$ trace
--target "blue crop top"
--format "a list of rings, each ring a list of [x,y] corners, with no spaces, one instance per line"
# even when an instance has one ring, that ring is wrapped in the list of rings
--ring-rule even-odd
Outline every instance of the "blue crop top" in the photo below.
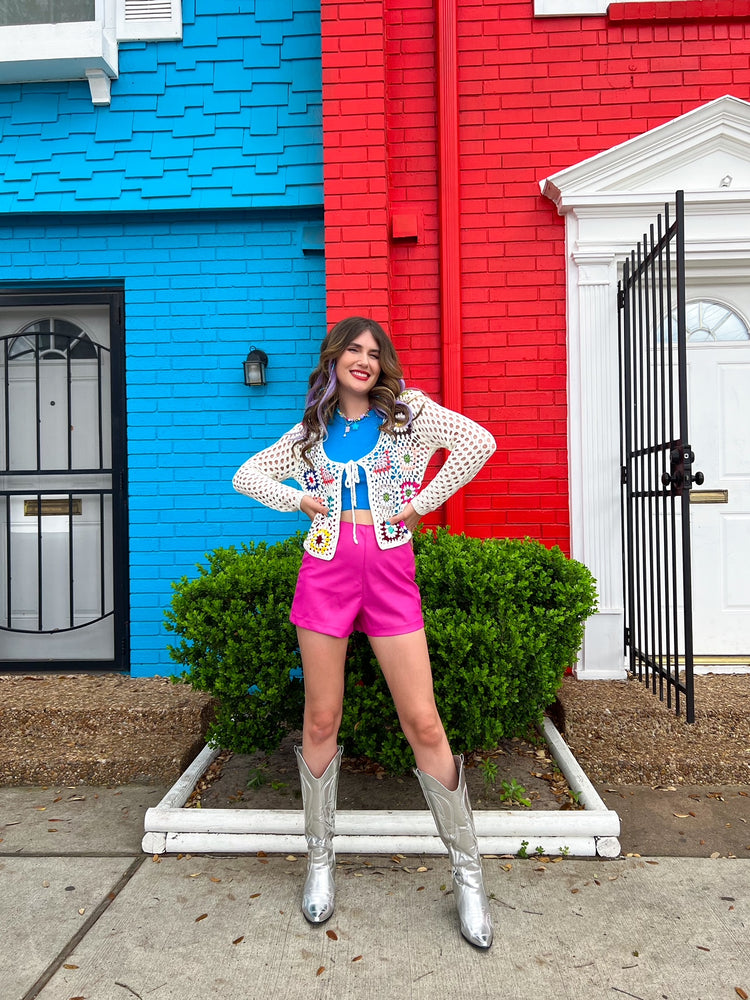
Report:
[[[324,442],[325,453],[331,460],[342,463],[359,460],[373,450],[378,440],[381,418],[371,409],[366,416],[356,423],[352,423],[346,435],[347,422],[336,411],[328,428],[328,435]],[[370,508],[369,494],[365,472],[361,466],[357,466],[359,473],[359,482],[355,483],[356,505],[357,509],[366,510]],[[350,489],[344,488],[342,492],[342,510],[351,510],[352,506]]]

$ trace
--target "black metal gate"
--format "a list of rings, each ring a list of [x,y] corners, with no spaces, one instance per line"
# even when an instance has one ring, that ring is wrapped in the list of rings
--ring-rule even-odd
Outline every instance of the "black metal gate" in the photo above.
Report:
[[[128,669],[127,545],[122,294],[119,290],[64,293],[0,294],[0,471],[0,649],[0,670],[37,669]],[[108,336],[99,340],[65,317],[87,310],[100,317]]]
[[[625,592],[625,647],[629,670],[679,714],[684,706],[686,721],[694,722],[692,604],[689,495],[693,483],[703,483],[702,473],[692,473],[694,456],[689,443],[688,416],[684,246],[684,192],[676,192],[674,221],[670,221],[669,205],[625,261],[618,294],[619,331],[623,561]]]

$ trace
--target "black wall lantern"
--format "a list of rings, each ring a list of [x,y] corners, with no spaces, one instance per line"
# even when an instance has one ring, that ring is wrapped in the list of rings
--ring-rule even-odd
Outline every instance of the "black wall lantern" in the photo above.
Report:
[[[243,364],[245,385],[250,386],[261,386],[266,384],[266,368],[268,364],[268,357],[262,350],[252,347],[249,352],[246,359]]]

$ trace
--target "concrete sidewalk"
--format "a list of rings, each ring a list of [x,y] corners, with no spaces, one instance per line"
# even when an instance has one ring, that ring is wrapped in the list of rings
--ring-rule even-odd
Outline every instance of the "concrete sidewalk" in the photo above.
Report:
[[[304,857],[163,856],[157,860],[140,853],[144,813],[161,799],[165,788],[132,785],[119,788],[0,788],[0,1000],[131,1000],[220,1000],[413,998],[417,1000],[539,1000],[594,1000],[628,997],[644,1000],[731,1000],[750,992],[750,860],[697,858],[633,858],[613,861],[491,859],[485,862],[487,889],[493,896],[496,941],[490,952],[478,952],[461,939],[455,916],[447,860],[442,857],[340,857],[337,910],[329,924],[311,928],[299,912],[299,898],[304,871]]]

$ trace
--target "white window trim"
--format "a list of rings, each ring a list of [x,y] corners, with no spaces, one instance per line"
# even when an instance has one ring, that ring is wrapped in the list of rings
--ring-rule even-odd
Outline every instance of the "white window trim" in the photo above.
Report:
[[[606,14],[612,0],[534,0],[534,15],[540,17],[576,16],[585,15],[599,15]],[[640,2],[640,0],[619,0],[619,2]],[[669,2],[669,0],[657,0],[657,2]]]
[[[110,104],[110,80],[118,78],[118,41],[135,40],[176,40],[182,37],[182,0],[95,0],[95,21],[0,26],[0,84],[70,80],[89,80],[93,104]],[[149,17],[150,9],[161,16]]]
[[[534,15],[538,17],[553,16],[569,16],[587,14],[599,14],[606,13],[610,0],[534,0]]]

